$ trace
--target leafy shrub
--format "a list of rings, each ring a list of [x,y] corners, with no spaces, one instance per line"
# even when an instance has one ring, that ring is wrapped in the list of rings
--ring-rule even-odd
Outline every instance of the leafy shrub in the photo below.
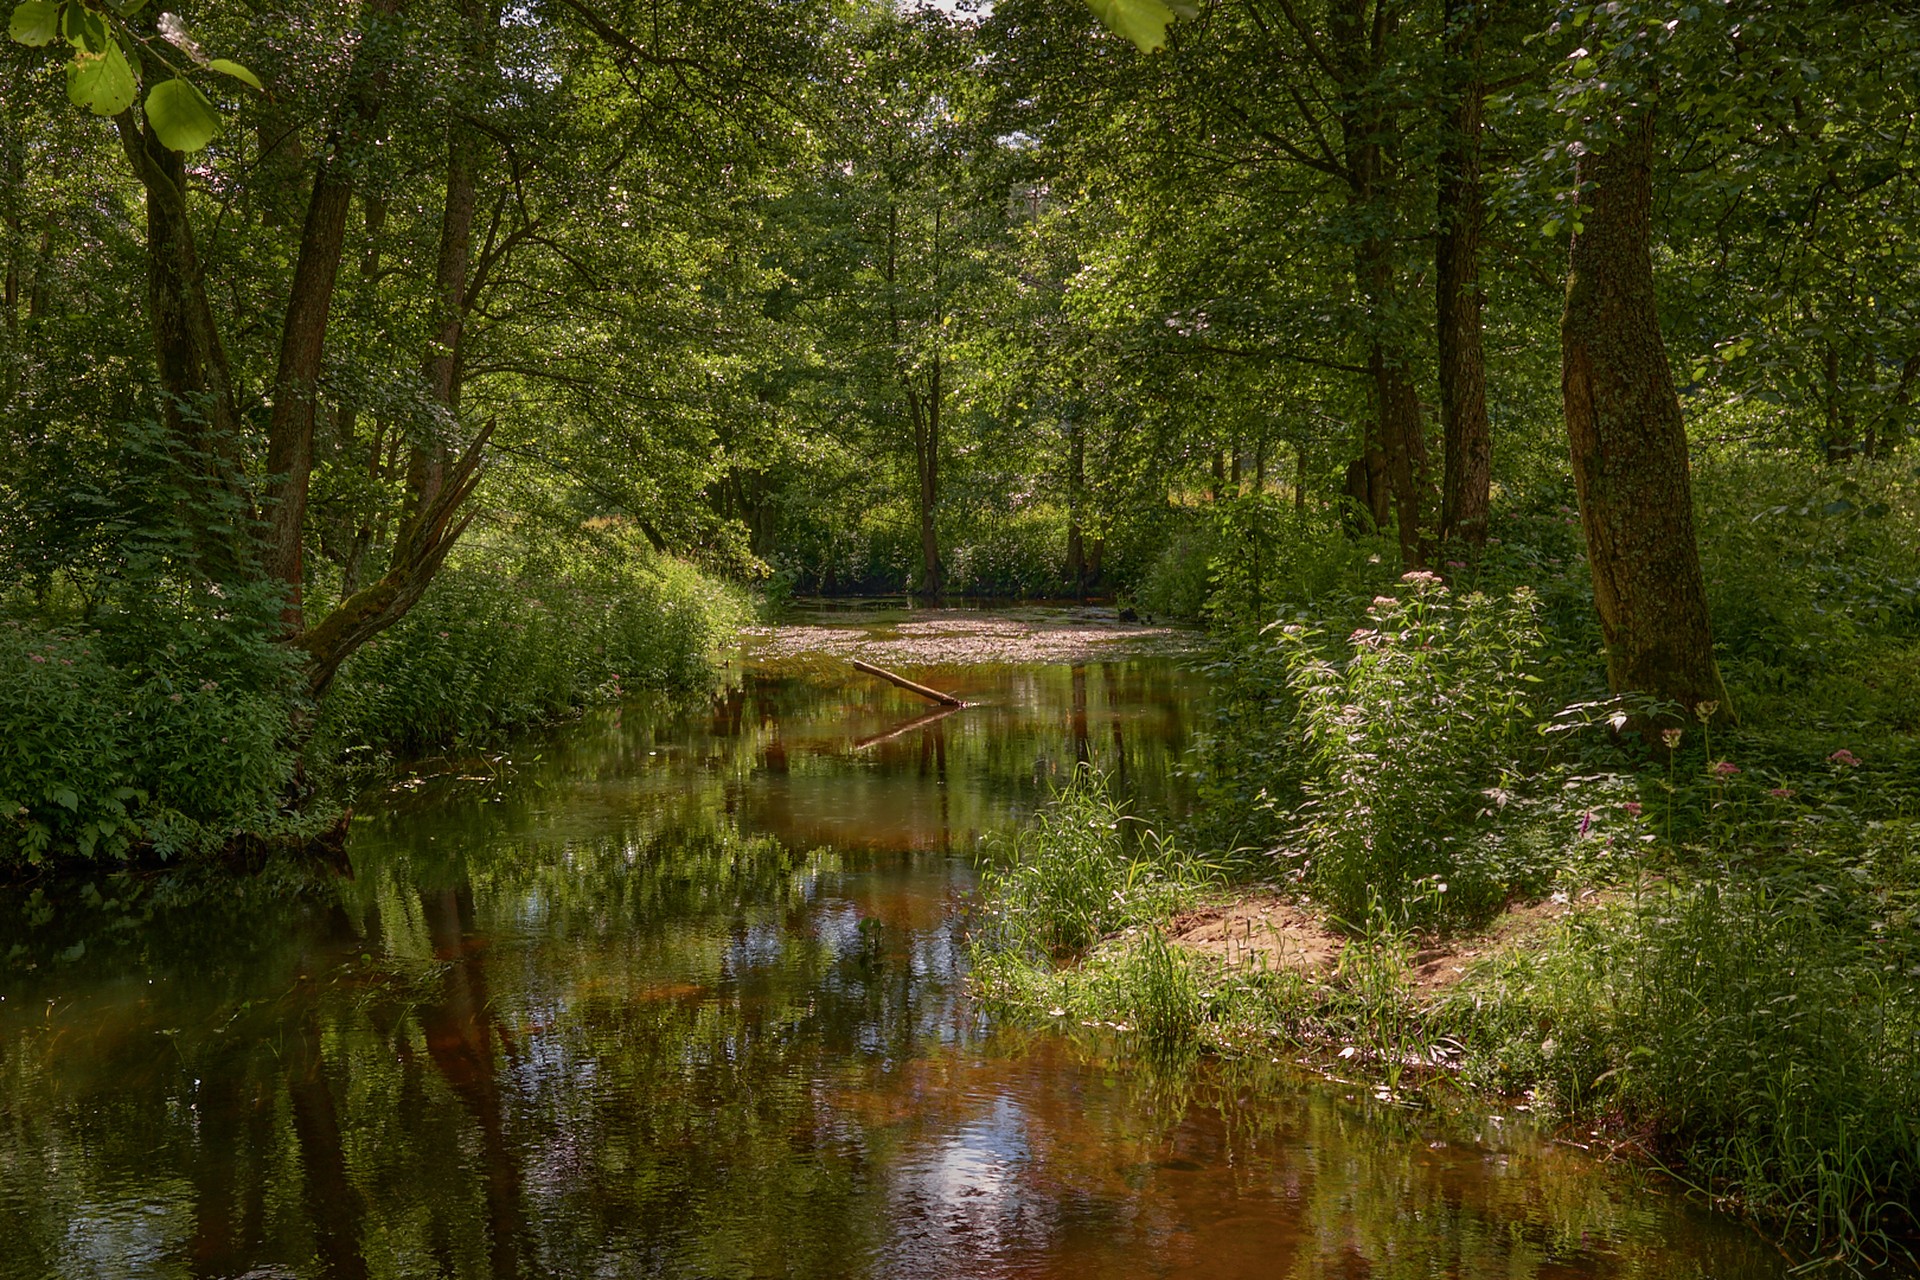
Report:
[[[1475,817],[1488,807],[1484,792],[1516,771],[1522,732],[1532,721],[1539,678],[1531,669],[1541,644],[1531,592],[1522,589],[1499,601],[1477,593],[1457,600],[1436,575],[1418,572],[1406,575],[1403,594],[1375,598],[1365,625],[1348,636],[1349,657],[1338,666],[1321,655],[1322,635],[1300,625],[1287,626],[1281,634],[1300,710],[1298,724],[1311,763],[1300,835],[1303,869],[1335,912],[1357,924],[1378,898],[1394,911],[1416,900],[1446,904],[1432,915],[1470,918],[1497,908],[1506,893],[1506,875]]]
[[[1134,599],[1139,610],[1152,615],[1191,621],[1200,620],[1207,603],[1217,545],[1212,529],[1186,524],[1174,529],[1160,552],[1152,561],[1134,590]]]
[[[1067,516],[1059,507],[1036,505],[1004,516],[952,548],[948,555],[949,586],[956,593],[986,597],[1053,597],[1071,592],[1065,560]]]
[[[1556,945],[1538,954],[1518,953],[1457,995],[1446,1012],[1476,1049],[1485,1082],[1504,1089],[1537,1086],[1543,1105],[1565,1116],[1609,1113],[1657,1139],[1690,1179],[1732,1195],[1820,1252],[1860,1260],[1886,1251],[1892,1238],[1920,1226],[1912,1208],[1920,1191],[1920,945],[1913,927],[1920,896],[1920,838],[1908,828],[1892,855],[1883,831],[1872,855],[1829,847],[1785,857],[1730,880],[1690,879],[1657,885],[1636,905],[1578,918]],[[1867,865],[1893,855],[1901,867]]]
[[[643,689],[692,690],[711,680],[716,650],[749,615],[744,593],[617,534],[603,534],[577,547],[517,558],[478,547],[458,564],[449,565],[408,617],[349,659],[323,706],[319,741],[333,752],[364,744],[413,748],[484,738],[564,714],[589,702]]]
[[[176,621],[178,640],[160,639],[144,653],[114,653],[129,647],[125,618],[110,617],[108,630],[37,629],[15,620],[0,626],[0,862],[38,863],[52,857],[118,858],[143,841],[165,856],[198,850],[269,821],[294,767],[289,735],[288,661],[261,642],[237,653],[214,633]]]

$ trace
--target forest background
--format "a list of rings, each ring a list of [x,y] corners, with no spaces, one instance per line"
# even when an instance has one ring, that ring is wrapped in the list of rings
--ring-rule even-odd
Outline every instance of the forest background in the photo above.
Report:
[[[315,840],[386,753],[488,736],[646,687],[698,688],[751,608],[802,591],[1113,598],[1139,613],[1205,621],[1215,638],[1221,717],[1196,766],[1219,828],[1188,834],[1239,877],[1288,880],[1367,937],[1474,927],[1511,896],[1575,878],[1663,890],[1555,972],[1514,978],[1499,1026],[1473,1025],[1503,1083],[1553,1082],[1564,1103],[1640,1117],[1672,1143],[1716,1134],[1698,1167],[1842,1252],[1892,1248],[1917,1170],[1915,727],[1920,727],[1920,474],[1912,441],[1920,350],[1915,147],[1920,18],[1909,4],[1296,0],[1010,0],[962,12],[840,0],[254,3],[190,8],[25,0],[0,59],[0,870],[33,887],[57,869],[185,859]],[[1701,1062],[1753,1059],[1732,1085]]]

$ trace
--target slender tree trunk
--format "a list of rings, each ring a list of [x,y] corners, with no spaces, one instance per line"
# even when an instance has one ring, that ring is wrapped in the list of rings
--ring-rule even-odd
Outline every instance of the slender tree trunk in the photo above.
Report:
[[[1404,362],[1390,347],[1395,288],[1392,235],[1396,218],[1388,189],[1388,148],[1397,138],[1393,116],[1367,92],[1379,71],[1395,23],[1385,0],[1338,0],[1329,11],[1328,33],[1342,81],[1343,101],[1340,118],[1348,179],[1348,206],[1359,229],[1355,245],[1355,277],[1361,291],[1367,326],[1367,366],[1372,385],[1377,424],[1365,452],[1369,507],[1377,527],[1384,527],[1390,510],[1396,522],[1403,564],[1408,570],[1422,566],[1428,558],[1424,526],[1429,464],[1418,399]]]
[[[405,616],[422,595],[473,516],[462,509],[481,477],[493,423],[479,425],[462,450],[453,434],[458,425],[466,315],[473,304],[470,286],[479,169],[485,152],[481,135],[456,114],[449,124],[446,194],[435,274],[433,331],[422,369],[435,401],[446,411],[440,434],[408,450],[406,499],[395,531],[387,568],[380,578],[348,597],[300,640],[309,655],[308,676],[313,697],[323,693],[343,662],[358,647]],[[459,9],[469,28],[468,56],[477,60],[493,58],[499,11],[464,3]]]
[[[1444,447],[1440,542],[1461,542],[1477,549],[1485,543],[1489,510],[1491,449],[1482,336],[1482,295],[1479,279],[1480,245],[1484,214],[1480,169],[1484,90],[1479,69],[1483,0],[1447,0],[1447,54],[1457,70],[1457,95],[1443,124],[1439,172],[1436,256],[1437,340]]]
[[[1732,712],[1715,658],[1694,527],[1685,428],[1659,325],[1650,255],[1654,116],[1642,108],[1614,122],[1617,132],[1582,161],[1581,228],[1573,240],[1562,335],[1564,403],[1572,463],[1613,690],[1654,695],[1693,710],[1712,703],[1723,718]]]
[[[364,29],[348,71],[349,88],[325,158],[315,178],[289,292],[268,432],[269,532],[264,560],[267,573],[285,588],[281,627],[289,637],[303,631],[304,528],[314,447],[316,400],[328,319],[337,284],[353,190],[354,162],[376,128],[388,75],[387,50],[391,46],[379,31],[397,12],[398,0],[371,0],[363,12]]]
[[[1085,488],[1084,433],[1080,422],[1070,420],[1067,425],[1069,437],[1068,522],[1066,552],[1067,572],[1077,599],[1085,600],[1088,583],[1084,533],[1084,494]]]
[[[939,499],[941,406],[940,359],[937,353],[933,356],[925,394],[919,394],[908,374],[906,390],[915,436],[919,534],[922,557],[922,592],[931,598],[943,595],[946,587],[939,547],[936,518]]]

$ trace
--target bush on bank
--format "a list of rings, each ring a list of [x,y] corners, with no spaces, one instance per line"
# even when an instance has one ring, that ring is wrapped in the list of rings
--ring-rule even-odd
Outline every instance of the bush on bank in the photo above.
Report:
[[[408,617],[349,659],[322,707],[316,739],[331,752],[370,745],[406,750],[487,740],[514,729],[560,716],[582,706],[645,690],[685,691],[703,687],[713,678],[720,649],[753,614],[745,590],[621,537],[601,536],[565,551],[479,548],[446,570]]]
[[[275,602],[230,599],[203,585],[155,584],[76,610],[22,608],[0,623],[0,871],[23,872],[48,863],[117,863],[139,849],[163,860],[215,851],[237,837],[305,829],[315,818],[288,808],[290,790],[304,758],[309,782],[329,779],[331,762],[356,749],[416,750],[438,744],[488,739],[593,702],[644,690],[697,688],[712,677],[719,648],[751,612],[746,592],[619,536],[605,535],[538,552],[477,546],[448,566],[409,617],[352,657],[319,709],[303,751],[295,734],[300,674],[294,657],[271,642]]]

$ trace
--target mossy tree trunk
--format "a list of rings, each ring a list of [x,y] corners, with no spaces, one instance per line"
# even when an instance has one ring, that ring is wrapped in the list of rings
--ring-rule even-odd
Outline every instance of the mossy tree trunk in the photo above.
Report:
[[[1572,461],[1612,688],[1672,700],[1693,711],[1712,703],[1723,718],[1732,713],[1715,657],[1694,526],[1686,432],[1659,324],[1650,255],[1654,116],[1648,107],[1623,115],[1582,163],[1578,229],[1574,235],[1562,331],[1564,408]]]

